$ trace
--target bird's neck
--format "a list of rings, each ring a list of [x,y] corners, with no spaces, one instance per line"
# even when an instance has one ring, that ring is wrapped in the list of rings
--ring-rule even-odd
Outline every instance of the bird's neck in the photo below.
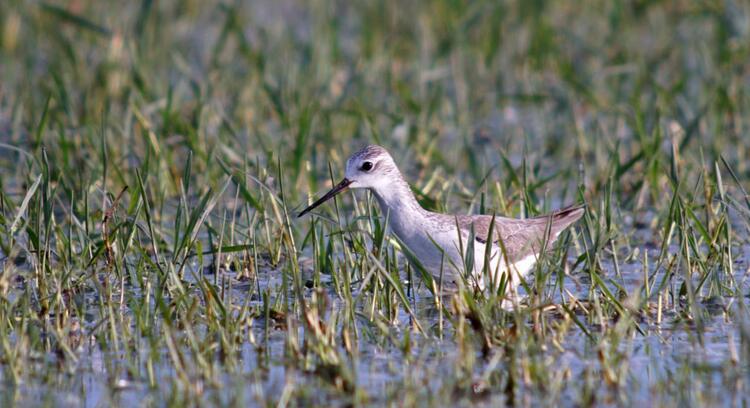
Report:
[[[384,216],[388,215],[392,226],[394,223],[399,224],[409,219],[417,221],[423,217],[426,212],[417,201],[408,184],[403,179],[399,179],[389,184],[384,188],[373,189],[373,193],[377,200]]]

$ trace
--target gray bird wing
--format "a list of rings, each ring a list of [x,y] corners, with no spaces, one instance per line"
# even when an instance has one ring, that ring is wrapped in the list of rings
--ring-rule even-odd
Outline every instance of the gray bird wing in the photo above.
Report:
[[[503,245],[510,262],[515,262],[530,254],[540,252],[545,242],[549,249],[559,233],[579,219],[584,214],[584,206],[574,205],[541,216],[525,219],[516,219],[496,216],[494,225],[492,242],[497,245]],[[476,241],[483,243],[490,241],[489,236],[492,215],[472,215],[470,216],[458,216],[459,227],[467,236],[473,224]]]

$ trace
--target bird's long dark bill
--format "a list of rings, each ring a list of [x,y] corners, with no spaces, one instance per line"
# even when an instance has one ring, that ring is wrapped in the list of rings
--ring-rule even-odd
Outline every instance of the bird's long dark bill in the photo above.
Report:
[[[317,207],[335,196],[341,192],[345,191],[351,183],[351,181],[345,178],[344,179],[323,196],[308,207],[298,214],[298,217],[301,217],[308,213]]]

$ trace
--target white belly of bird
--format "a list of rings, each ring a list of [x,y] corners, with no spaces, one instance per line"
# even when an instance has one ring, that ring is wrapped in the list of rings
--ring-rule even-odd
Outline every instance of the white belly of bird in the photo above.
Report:
[[[479,286],[482,290],[489,288],[495,291],[503,281],[507,280],[506,290],[511,291],[519,285],[522,279],[526,279],[528,274],[532,269],[537,260],[537,256],[532,253],[521,259],[514,262],[507,262],[499,247],[494,246],[490,257],[490,264],[485,272],[485,256],[486,246],[476,241],[475,246],[475,260],[473,273],[477,280]],[[509,269],[511,273],[508,274]]]
[[[508,265],[498,246],[493,246],[493,250],[490,256],[490,265],[488,271],[484,271],[485,253],[485,245],[479,241],[474,241],[474,258],[471,273],[467,277],[465,262],[466,251],[468,245],[465,239],[460,242],[464,248],[463,252],[459,250],[459,241],[454,233],[447,233],[435,234],[430,237],[414,236],[404,240],[405,243],[436,281],[442,278],[442,282],[449,284],[459,282],[462,276],[466,278],[466,283],[472,286],[476,285],[482,290],[489,288],[497,289],[503,280],[507,280],[506,290],[510,291],[518,285],[522,278],[524,280],[533,267],[537,259],[534,253]],[[507,277],[509,269],[513,272]]]

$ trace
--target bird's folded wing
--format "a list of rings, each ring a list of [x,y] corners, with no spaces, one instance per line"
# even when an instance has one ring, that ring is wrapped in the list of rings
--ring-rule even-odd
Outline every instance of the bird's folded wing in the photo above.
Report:
[[[544,245],[550,247],[559,233],[581,217],[584,210],[584,206],[571,206],[546,215],[527,219],[517,219],[501,217],[495,217],[492,243],[503,247],[510,262],[514,262],[532,253],[539,252]],[[493,217],[488,215],[459,217],[459,226],[468,233],[473,224],[476,241],[484,244],[489,241],[490,227]]]

